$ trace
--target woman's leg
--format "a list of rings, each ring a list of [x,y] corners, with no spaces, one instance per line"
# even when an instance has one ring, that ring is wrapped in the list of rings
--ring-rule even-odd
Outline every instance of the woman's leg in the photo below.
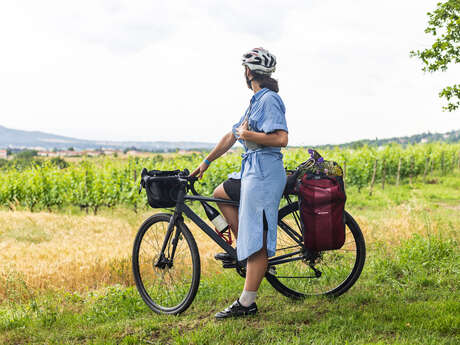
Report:
[[[267,222],[265,217],[265,213],[263,213],[263,221],[264,225],[263,230],[263,245],[262,249],[255,253],[250,256],[247,261],[246,277],[244,289],[246,291],[251,291],[256,292],[258,289],[265,275],[266,270],[268,265],[268,259],[266,246],[267,230],[268,229]]]
[[[246,279],[245,281],[244,290],[249,291],[257,291],[265,275],[266,270],[268,265],[268,261],[266,248],[264,248],[249,257],[247,262]]]
[[[238,231],[238,207],[221,203],[217,203],[217,204],[223,215],[229,224],[234,235],[237,239]],[[214,190],[213,196],[216,198],[226,199],[230,200],[232,199],[228,196],[223,187],[223,182]]]
[[[250,256],[247,261],[245,286],[241,295],[231,306],[220,312],[219,312],[214,316],[218,319],[222,319],[230,317],[250,315],[257,313],[257,306],[255,302],[257,291],[264,276],[267,268],[268,262],[266,244],[266,239],[268,226],[265,217],[265,213],[263,213],[264,226],[263,229],[263,244],[262,249]]]

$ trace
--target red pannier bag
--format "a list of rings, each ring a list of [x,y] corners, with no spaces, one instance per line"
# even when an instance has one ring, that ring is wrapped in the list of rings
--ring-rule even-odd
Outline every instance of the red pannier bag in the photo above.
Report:
[[[338,249],[342,247],[345,241],[344,209],[346,197],[343,186],[339,177],[313,174],[305,174],[300,181],[296,188],[298,193],[299,207],[301,221],[304,231],[304,245],[306,249],[314,251],[321,251]]]

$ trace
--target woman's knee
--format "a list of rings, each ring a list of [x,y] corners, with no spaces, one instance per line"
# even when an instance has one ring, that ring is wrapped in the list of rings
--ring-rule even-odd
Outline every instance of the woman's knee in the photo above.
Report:
[[[249,256],[248,259],[249,262],[258,261],[263,260],[261,261],[266,261],[268,260],[268,256],[266,247],[262,247],[262,248]]]
[[[217,187],[216,187],[213,193],[213,197],[215,198],[230,199],[226,192],[225,191],[223,187],[223,183],[222,183]]]

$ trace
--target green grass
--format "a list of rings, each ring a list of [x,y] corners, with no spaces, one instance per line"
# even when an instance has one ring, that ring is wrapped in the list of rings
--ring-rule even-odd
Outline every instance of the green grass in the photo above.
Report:
[[[316,297],[294,302],[279,294],[265,280],[260,288],[258,298],[259,314],[247,318],[221,321],[215,321],[213,315],[233,302],[239,295],[243,286],[243,279],[230,270],[211,276],[204,272],[196,299],[184,314],[178,316],[156,315],[144,304],[135,287],[111,286],[104,289],[79,294],[71,291],[53,291],[31,292],[26,299],[9,298],[0,304],[0,344],[329,344],[437,344],[460,344],[460,293],[459,289],[460,263],[459,235],[460,231],[460,175],[439,178],[436,184],[424,184],[416,180],[412,186],[405,184],[399,187],[388,185],[383,192],[380,185],[375,186],[372,198],[368,197],[368,190],[349,189],[348,204],[351,213],[369,220],[366,230],[375,233],[383,230],[384,221],[396,216],[400,208],[407,209],[407,227],[422,226],[422,230],[402,237],[400,241],[385,241],[384,237],[367,243],[368,255],[363,272],[357,283],[344,295],[335,299]],[[20,283],[15,288],[16,277],[11,277],[12,291],[25,288]]]
[[[428,204],[432,207],[441,206],[459,206],[460,196],[460,172],[457,171],[449,176],[443,176],[437,175],[426,183],[423,183],[422,178],[414,179],[412,186],[406,181],[402,181],[398,187],[393,184],[386,184],[383,191],[380,182],[374,185],[372,196],[369,196],[369,187],[363,189],[359,192],[355,186],[347,186],[347,207],[350,208],[366,209],[371,208],[380,210],[389,206],[397,206],[411,201],[420,204]]]
[[[436,236],[423,237],[416,235],[390,251],[382,246],[370,255],[362,275],[357,284],[346,294],[336,299],[322,298],[312,298],[301,301],[292,301],[280,295],[264,281],[261,287],[258,300],[261,313],[252,317],[218,322],[213,319],[214,313],[230,304],[240,293],[243,281],[235,272],[228,271],[213,277],[207,277],[202,280],[199,292],[190,309],[180,316],[157,315],[150,311],[142,301],[134,287],[114,286],[80,295],[67,292],[53,293],[36,296],[23,303],[9,302],[0,308],[0,344],[166,344],[319,344],[441,344],[458,344],[460,340],[460,296],[458,289],[458,279],[460,272],[460,253],[457,241]]]

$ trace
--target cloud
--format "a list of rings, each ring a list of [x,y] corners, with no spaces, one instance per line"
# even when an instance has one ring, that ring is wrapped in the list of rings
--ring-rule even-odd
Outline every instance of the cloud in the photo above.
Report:
[[[40,2],[32,1],[19,2],[19,6],[27,17],[38,27],[49,35],[66,39],[77,40],[101,45],[115,52],[135,52],[158,41],[168,39],[175,31],[176,21],[182,20],[184,15],[179,6],[184,2],[176,1],[172,2],[154,1],[85,1],[72,2],[45,0]]]
[[[312,1],[295,1],[287,0],[282,2],[270,0],[255,0],[251,1],[239,0],[224,2],[208,1],[198,1],[201,10],[208,13],[210,17],[214,18],[225,30],[235,33],[250,33],[260,39],[270,41],[282,38],[287,26],[286,21],[289,13],[294,6],[298,10],[304,10],[312,7]]]
[[[0,4],[0,30],[9,34],[0,37],[0,95],[0,124],[13,128],[42,130],[84,138],[120,140],[183,140],[216,141],[239,119],[252,96],[244,83],[241,55],[254,46],[263,46],[277,55],[278,67],[275,76],[280,82],[280,94],[286,105],[291,144],[339,143],[347,140],[410,134],[428,130],[435,131],[460,128],[458,115],[442,113],[437,93],[443,86],[453,82],[459,68],[452,68],[446,74],[424,75],[417,60],[409,59],[409,51],[430,43],[423,30],[426,25],[426,12],[435,7],[436,1],[400,2],[357,1],[352,3],[335,1],[239,1],[218,2],[207,0],[181,1],[81,1],[77,2],[45,1],[4,2]]]

